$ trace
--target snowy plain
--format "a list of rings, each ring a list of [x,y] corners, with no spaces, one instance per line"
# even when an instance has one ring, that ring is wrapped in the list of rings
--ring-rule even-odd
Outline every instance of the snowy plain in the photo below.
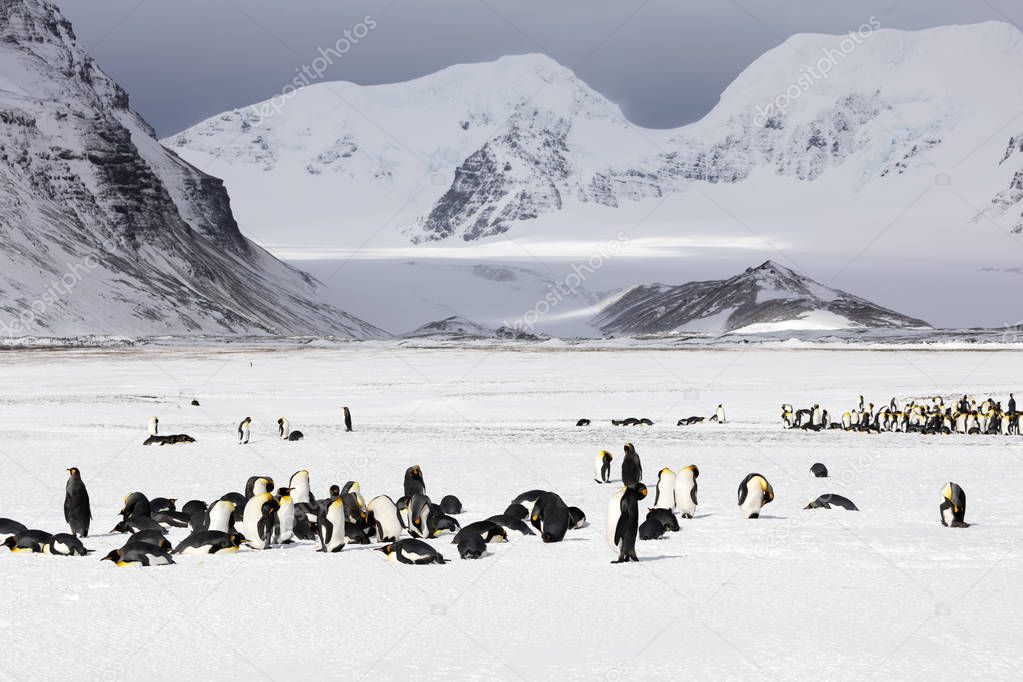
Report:
[[[374,341],[335,348],[224,347],[9,351],[0,353],[4,379],[0,399],[0,515],[52,532],[65,531],[61,508],[67,467],[81,468],[95,516],[87,559],[0,553],[5,597],[0,624],[5,659],[0,679],[163,679],[213,675],[220,679],[668,679],[856,679],[1015,678],[1023,671],[1019,504],[1023,438],[793,432],[781,429],[778,405],[819,403],[840,415],[862,393],[876,402],[962,394],[1006,396],[1023,370],[1023,351],[823,350],[764,348],[708,350],[500,348],[426,349]],[[281,485],[298,469],[309,469],[314,493],[323,496],[329,483],[359,480],[365,496],[401,494],[402,474],[412,463],[421,465],[430,497],[456,494],[464,504],[463,524],[500,513],[516,494],[536,487],[554,490],[587,513],[590,524],[556,545],[516,535],[479,561],[461,561],[447,538],[432,541],[452,562],[424,567],[390,564],[369,547],[350,546],[336,556],[318,555],[310,544],[230,556],[182,557],[174,567],[119,569],[98,559],[125,539],[107,534],[127,492],[209,500],[241,487],[252,474],[270,474]],[[651,495],[660,467],[700,466],[698,514],[665,540],[638,543],[639,564],[616,565],[604,539],[604,513],[615,486],[593,482],[593,459],[599,449],[611,450],[617,480],[623,443],[632,441],[641,455]],[[777,496],[759,521],[742,520],[736,507],[736,487],[754,470],[770,479]],[[941,489],[953,480],[967,492],[969,529],[947,530],[937,520]],[[159,416],[162,433],[187,432],[198,439],[192,446],[142,447],[150,415]],[[851,497],[861,512],[801,509],[826,491]],[[708,414],[724,402],[730,419],[726,425],[674,426],[679,417]],[[282,414],[307,436],[298,444],[277,440],[273,423]],[[254,417],[253,443],[236,445],[234,427],[246,415]],[[650,417],[653,428],[612,428],[609,418]],[[343,433],[340,406],[352,407],[356,431]],[[816,460],[828,465],[832,478],[814,480],[808,469]],[[574,427],[581,416],[594,420],[590,428]]]

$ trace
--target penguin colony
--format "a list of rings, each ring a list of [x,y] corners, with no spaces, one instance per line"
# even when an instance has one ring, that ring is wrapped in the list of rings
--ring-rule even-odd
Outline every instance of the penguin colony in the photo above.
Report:
[[[1017,410],[1014,395],[1010,394],[1006,404],[989,397],[980,403],[965,395],[947,404],[941,396],[920,402],[910,401],[901,409],[895,397],[882,407],[878,408],[860,396],[855,407],[843,413],[840,420],[834,421],[828,411],[817,404],[807,408],[797,410],[787,403],[782,405],[782,420],[786,428],[810,431],[835,430],[868,433],[895,432],[931,435],[938,434],[987,435],[1020,435],[1020,414]]]
[[[450,534],[460,559],[471,560],[486,556],[488,544],[508,541],[509,535],[536,536],[544,543],[562,542],[569,531],[587,526],[586,514],[554,492],[536,489],[517,495],[503,512],[464,525],[454,517],[463,514],[462,502],[454,495],[444,495],[438,505],[428,495],[422,470],[417,464],[404,471],[402,494],[396,501],[385,493],[366,500],[357,481],[330,485],[327,497],[317,498],[311,491],[309,470],[296,471],[285,486],[277,487],[271,475],[251,475],[242,492],[228,491],[212,502],[194,499],[179,506],[176,498],[148,496],[138,491],[125,495],[113,533],[128,535],[124,544],[101,558],[120,567],[174,565],[174,555],[235,553],[241,550],[267,550],[303,541],[322,554],[339,554],[348,545],[382,544],[375,549],[389,561],[410,565],[443,564],[449,560],[432,541]],[[653,502],[641,523],[639,504],[651,494],[643,480],[643,466],[635,445],[625,443],[620,468],[622,486],[610,497],[606,514],[606,539],[617,564],[638,561],[636,541],[655,540],[680,529],[679,519],[696,519],[699,469],[695,464],[676,470],[665,466],[658,473]],[[92,553],[81,540],[88,537],[93,519],[89,495],[80,470],[71,466],[65,490],[64,517],[70,532],[49,533],[8,518],[0,518],[0,534],[9,536],[1,544],[12,552],[80,556]],[[743,518],[757,519],[776,494],[768,478],[756,472],[748,474],[738,485],[737,504]],[[939,520],[945,527],[966,528],[966,494],[958,484],[949,481],[940,493]],[[824,494],[803,508],[859,510],[851,500],[836,494]],[[599,484],[611,483],[612,453],[601,450],[596,459],[595,481]],[[188,535],[174,546],[166,536],[172,528],[188,529]],[[819,461],[809,468],[814,477],[827,478],[827,468]],[[243,443],[248,434],[248,418],[238,429]],[[292,432],[280,423],[279,436],[287,440]]]
[[[705,421],[712,423],[726,423],[725,411],[723,405],[719,404],[716,408],[714,414],[709,417],[699,416],[693,416],[681,418],[677,422],[677,426],[688,426],[701,423]],[[610,423],[614,426],[653,426],[654,422],[648,418],[627,417],[629,418],[619,419],[611,418]],[[591,420],[586,418],[580,418],[576,423],[576,427],[585,427],[591,425]]]

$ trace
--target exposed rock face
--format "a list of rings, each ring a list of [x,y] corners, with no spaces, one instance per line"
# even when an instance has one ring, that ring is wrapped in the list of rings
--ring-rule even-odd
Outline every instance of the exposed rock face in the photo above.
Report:
[[[769,261],[727,280],[698,282],[675,286],[658,284],[633,287],[604,308],[592,323],[606,334],[622,336],[679,332],[720,333],[748,330],[902,328],[929,327],[927,323],[878,306],[864,299],[825,286],[776,263]]]
[[[149,126],[129,108],[128,97],[76,43],[71,26],[54,6],[42,0],[0,0],[0,279],[0,333],[7,335],[113,335],[274,333],[279,334],[330,334],[348,337],[380,336],[385,333],[332,307],[315,303],[317,282],[277,260],[241,235],[222,181],[205,174],[162,147]]]

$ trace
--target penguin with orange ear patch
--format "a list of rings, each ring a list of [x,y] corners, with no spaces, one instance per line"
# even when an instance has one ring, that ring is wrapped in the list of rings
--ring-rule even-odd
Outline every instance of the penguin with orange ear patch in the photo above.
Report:
[[[746,476],[738,488],[738,504],[745,518],[752,519],[758,518],[762,507],[774,500],[774,492],[772,487],[765,477],[757,473],[752,473]]]
[[[957,483],[951,482],[946,485],[943,491],[941,504],[939,508],[940,516],[943,526],[957,528],[965,528],[970,526],[965,522],[966,504],[966,496],[964,491]]]

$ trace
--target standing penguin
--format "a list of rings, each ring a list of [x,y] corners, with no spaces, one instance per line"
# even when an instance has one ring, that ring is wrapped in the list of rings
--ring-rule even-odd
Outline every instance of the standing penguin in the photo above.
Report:
[[[397,507],[389,496],[381,495],[370,500],[367,506],[368,520],[375,528],[377,542],[393,542],[399,539],[402,533],[402,524],[399,517]]]
[[[237,505],[231,501],[221,499],[214,503],[210,508],[208,512],[208,524],[204,530],[215,531],[225,533],[229,533],[234,531],[234,515]]]
[[[66,485],[66,492],[64,504],[64,518],[75,536],[88,537],[89,528],[92,517],[89,496],[85,485],[77,468],[73,467],[67,470],[70,475]]]
[[[676,507],[682,518],[690,519],[694,517],[697,505],[697,478],[700,474],[697,465],[690,465],[677,472],[675,479],[675,487],[674,494]]]
[[[647,488],[640,483],[633,486],[625,486],[616,493],[609,501],[606,531],[606,535],[609,546],[618,553],[618,559],[611,563],[622,563],[630,561],[638,561],[635,551],[635,545],[638,533],[639,519],[638,502],[647,496]]]
[[[725,416],[725,412],[722,404],[719,404],[716,409],[716,411],[709,421],[714,422],[721,423],[725,423],[726,419]]]
[[[636,485],[640,483],[643,477],[641,460],[632,443],[627,443],[624,447],[625,454],[622,465],[622,481],[625,486]]]
[[[353,430],[352,420],[351,413],[348,406],[343,407],[344,420],[345,428],[346,432],[352,432]]]
[[[293,541],[296,515],[296,509],[294,501],[291,495],[292,489],[283,487],[278,490],[276,500],[278,507],[277,513],[278,527],[276,534],[277,543],[285,544],[289,544]]]
[[[653,508],[674,510],[676,506],[675,492],[676,478],[675,472],[669,468],[665,467],[659,472]]]
[[[597,454],[595,465],[595,481],[599,483],[606,483],[610,482],[610,477],[611,463],[613,458],[609,451],[603,450]]]
[[[238,430],[239,444],[249,444],[250,433],[251,417],[245,417],[239,425]]]
[[[957,483],[951,482],[946,485],[943,491],[941,504],[939,508],[940,516],[943,525],[947,527],[964,528],[970,525],[965,523],[966,503],[966,496],[964,491]]]
[[[157,416],[153,416],[149,418],[148,427],[148,435],[154,436],[158,435],[158,428],[159,420]]]
[[[317,522],[317,529],[321,545],[319,552],[336,553],[342,550],[346,541],[346,526],[343,500],[339,497],[335,497],[327,506],[321,507]]]
[[[267,549],[272,543],[277,517],[276,511],[279,506],[271,493],[266,492],[252,496],[246,503],[243,514],[243,534],[249,541],[250,545],[255,549]]]
[[[414,495],[419,494],[425,495],[426,488],[421,468],[416,464],[406,470],[404,478],[404,496],[411,500]]]
[[[745,517],[749,519],[759,518],[759,514],[763,506],[774,500],[773,488],[763,475],[752,473],[744,478],[738,489],[738,504]]]

